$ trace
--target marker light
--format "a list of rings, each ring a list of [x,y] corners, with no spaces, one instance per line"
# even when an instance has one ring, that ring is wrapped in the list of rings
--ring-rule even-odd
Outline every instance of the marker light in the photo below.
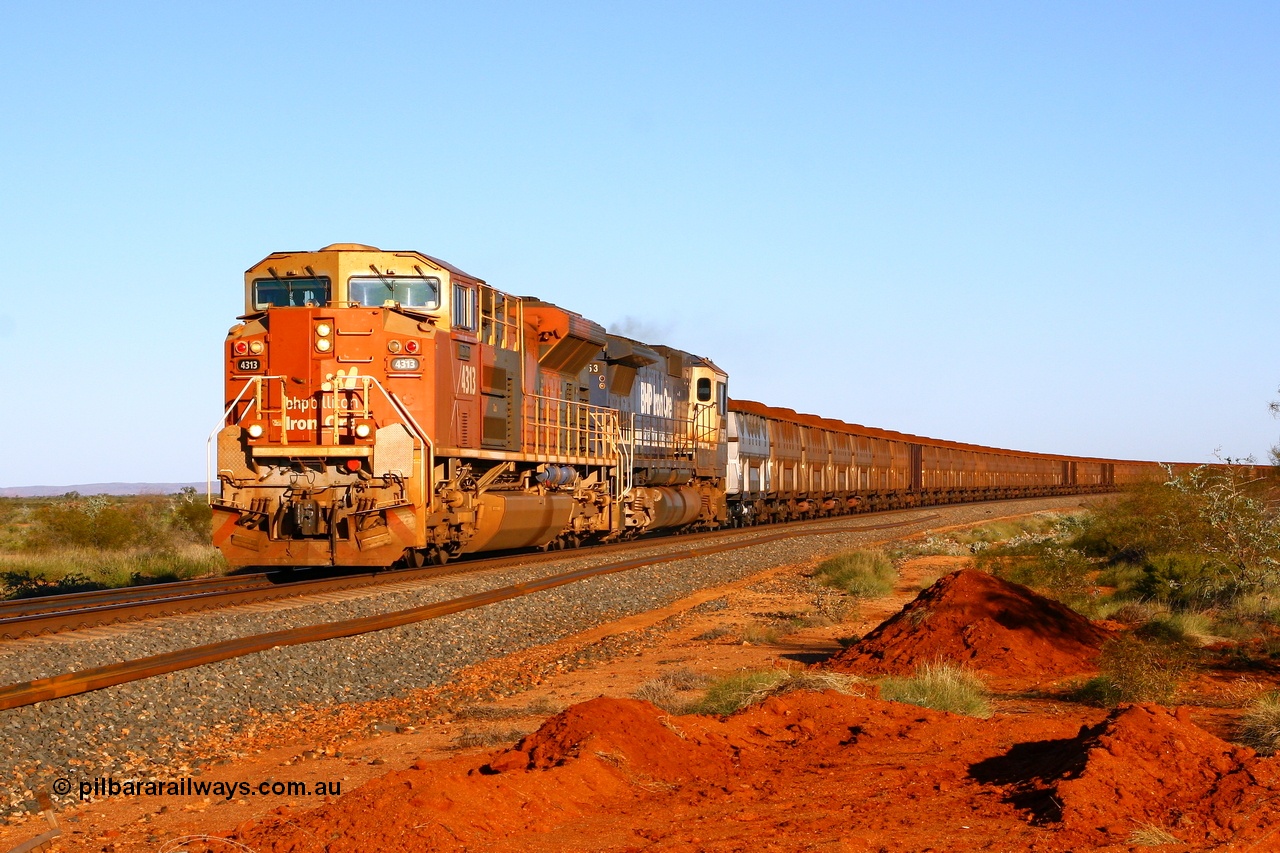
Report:
[[[254,423],[249,426],[247,430],[250,437],[256,439],[262,436],[264,430],[262,424]]]
[[[315,328],[316,333],[320,338],[326,337],[330,334],[332,330],[329,324],[325,323],[320,323]]]
[[[371,428],[369,424],[365,423],[360,423],[355,428],[355,433],[360,439],[368,438],[371,433]]]
[[[241,340],[236,340],[233,345],[233,350],[236,355],[244,355],[248,353],[248,342]]]
[[[361,460],[356,459],[349,459],[344,463],[348,471],[355,472],[359,470],[362,466]]]
[[[405,343],[405,351],[411,354],[415,354],[419,352],[420,346],[417,340],[410,340]]]
[[[387,345],[388,352],[397,353],[401,351],[401,343],[397,340],[388,340]]]
[[[321,338],[316,341],[315,348],[322,353],[330,351],[332,345],[331,341],[326,338]]]
[[[249,343],[249,349],[251,353],[257,355],[262,353],[264,349],[264,345],[262,341],[258,340],[255,340]]]

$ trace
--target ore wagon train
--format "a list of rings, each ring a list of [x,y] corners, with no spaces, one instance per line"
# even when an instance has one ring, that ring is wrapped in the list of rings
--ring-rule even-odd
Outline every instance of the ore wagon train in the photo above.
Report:
[[[704,529],[935,503],[1102,491],[1162,473],[1156,464],[1016,452],[916,437],[729,399],[727,374],[707,358],[607,333],[598,323],[537,298],[512,296],[445,262],[417,252],[383,251],[360,244],[334,244],[316,252],[274,253],[245,273],[245,312],[225,340],[225,415],[213,436],[220,493],[212,498],[215,542],[232,566],[421,565],[468,553],[533,547],[554,548],[621,539],[654,530]]]

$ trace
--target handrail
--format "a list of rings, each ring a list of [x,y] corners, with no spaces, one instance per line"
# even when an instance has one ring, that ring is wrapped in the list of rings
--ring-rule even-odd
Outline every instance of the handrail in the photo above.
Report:
[[[429,437],[399,398],[384,387],[376,377],[365,375],[354,378],[363,385],[363,412],[368,413],[369,388],[374,385],[389,402],[393,409],[421,443],[424,451],[420,464],[420,474],[427,511],[431,510],[434,499],[430,486],[429,471],[434,471],[434,446]],[[281,375],[251,376],[224,412],[221,419],[206,440],[206,496],[208,503],[212,503],[213,464],[211,451],[213,438],[226,427],[228,418],[251,387],[255,387],[255,396],[250,404],[235,422],[239,423],[254,408],[264,412],[261,400],[261,387],[268,380],[279,380],[282,385],[282,408],[287,388],[284,384],[286,377]],[[288,427],[286,422],[281,429],[281,443],[287,445],[287,435]],[[337,422],[337,410],[335,397],[335,430]],[[356,390],[354,387],[333,390]]]
[[[618,457],[618,413],[611,408],[536,394],[525,394],[521,443],[521,450],[527,453],[550,453],[567,456],[592,456],[610,458],[616,461]]]
[[[206,441],[206,497],[208,503],[212,504],[212,470],[211,447],[213,438],[227,426],[227,419],[236,406],[251,386],[256,386],[255,396],[251,406],[247,407],[240,417],[236,419],[236,423],[240,422],[248,413],[251,408],[257,408],[261,413],[261,384],[266,380],[276,379],[282,381],[282,395],[285,390],[284,383],[286,377],[282,375],[251,376],[240,391],[228,406],[221,417],[217,426],[211,431]]]
[[[384,387],[376,377],[369,375],[358,375],[334,379],[332,389],[326,393],[335,394],[339,391],[355,391],[354,387],[338,387],[340,382],[344,384],[358,382],[362,383],[362,409],[363,417],[370,417],[369,390],[371,386],[377,387],[403,421],[409,426],[415,437],[422,442],[424,453],[420,462],[423,498],[426,512],[433,511],[434,496],[428,471],[434,473],[434,446],[429,437],[399,398]],[[334,401],[334,432],[336,440],[338,432],[338,411],[336,395]]]

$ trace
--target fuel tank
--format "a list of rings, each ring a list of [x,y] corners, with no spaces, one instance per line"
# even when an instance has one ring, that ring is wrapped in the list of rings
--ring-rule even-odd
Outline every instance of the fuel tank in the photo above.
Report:
[[[569,496],[556,494],[540,495],[494,492],[480,494],[475,534],[462,549],[463,553],[543,546],[553,539],[565,528],[571,515],[573,502]]]
[[[672,527],[680,527],[691,523],[699,517],[702,507],[702,495],[695,489],[685,486],[679,487],[643,487],[633,490],[633,502],[637,500],[647,509],[651,521],[643,528],[648,530]]]

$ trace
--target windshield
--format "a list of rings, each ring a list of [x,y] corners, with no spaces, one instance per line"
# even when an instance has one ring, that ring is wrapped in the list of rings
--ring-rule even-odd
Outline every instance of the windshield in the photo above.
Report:
[[[433,277],[405,277],[385,276],[381,277],[354,277],[349,280],[349,301],[362,306],[381,306],[391,303],[406,307],[434,309],[439,307],[440,279]]]
[[[330,294],[330,280],[324,277],[305,277],[307,278],[261,279],[253,281],[253,299],[255,311],[274,307],[326,306],[329,302]]]

